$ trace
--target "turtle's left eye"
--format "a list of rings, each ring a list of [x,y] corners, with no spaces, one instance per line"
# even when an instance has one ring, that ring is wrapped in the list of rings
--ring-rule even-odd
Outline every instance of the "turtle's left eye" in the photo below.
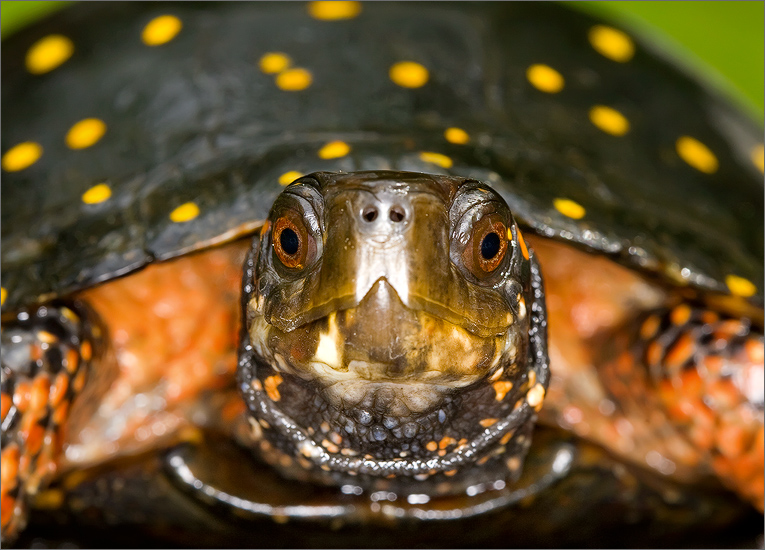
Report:
[[[463,257],[466,267],[478,278],[486,277],[499,267],[507,251],[507,228],[501,217],[497,214],[491,214],[481,218],[474,226],[472,234],[464,253]]]
[[[273,248],[276,256],[283,265],[290,269],[301,269],[307,265],[311,252],[316,250],[315,243],[312,243],[313,238],[309,233],[301,218],[294,216],[284,215],[275,220],[273,232]]]

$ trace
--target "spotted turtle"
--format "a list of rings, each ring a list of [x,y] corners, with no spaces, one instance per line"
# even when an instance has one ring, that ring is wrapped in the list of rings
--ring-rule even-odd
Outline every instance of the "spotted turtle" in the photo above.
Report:
[[[11,37],[2,51],[2,532],[5,543],[30,544],[34,536],[77,537],[85,544],[128,545],[170,540],[189,545],[305,546],[350,545],[748,545],[763,529],[763,154],[762,127],[622,29],[552,3],[86,3]]]

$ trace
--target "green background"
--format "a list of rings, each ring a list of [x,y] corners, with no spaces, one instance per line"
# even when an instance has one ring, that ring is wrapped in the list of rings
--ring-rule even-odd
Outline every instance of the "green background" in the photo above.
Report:
[[[608,1],[596,2],[564,2],[576,8],[607,17],[639,32],[646,42],[662,45],[713,86],[727,93],[743,106],[762,118],[763,114],[765,70],[765,1]],[[2,36],[69,2],[28,1],[2,1]]]

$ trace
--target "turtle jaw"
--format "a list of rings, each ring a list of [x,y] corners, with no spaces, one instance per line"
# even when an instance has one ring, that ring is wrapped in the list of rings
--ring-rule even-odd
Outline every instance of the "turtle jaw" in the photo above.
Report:
[[[525,453],[524,436],[517,443],[509,439],[530,429],[534,410],[524,397],[535,381],[519,364],[525,365],[527,323],[515,319],[503,332],[485,338],[437,316],[405,307],[385,281],[380,281],[357,307],[338,311],[287,333],[268,323],[253,302],[249,317],[250,364],[239,372],[245,399],[258,422],[257,436],[268,442],[267,448],[280,455],[272,460],[277,467],[286,461],[283,456],[296,456],[303,470],[328,471],[333,483],[343,476],[369,475],[379,480],[389,476],[428,477],[435,472],[451,477],[460,468],[470,469],[489,452],[499,455],[510,449],[513,456]],[[291,462],[285,473],[294,477],[295,461]],[[505,465],[501,477],[509,477]]]

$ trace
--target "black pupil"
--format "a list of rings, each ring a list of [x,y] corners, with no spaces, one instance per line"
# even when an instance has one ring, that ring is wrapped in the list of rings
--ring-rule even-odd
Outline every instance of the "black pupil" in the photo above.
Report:
[[[289,228],[286,228],[282,230],[279,238],[281,247],[286,254],[290,255],[294,255],[298,251],[299,247],[299,240],[298,236],[295,231]]]
[[[498,234],[493,232],[486,235],[481,242],[481,254],[485,260],[489,260],[495,257],[498,253],[500,249],[500,238]]]

